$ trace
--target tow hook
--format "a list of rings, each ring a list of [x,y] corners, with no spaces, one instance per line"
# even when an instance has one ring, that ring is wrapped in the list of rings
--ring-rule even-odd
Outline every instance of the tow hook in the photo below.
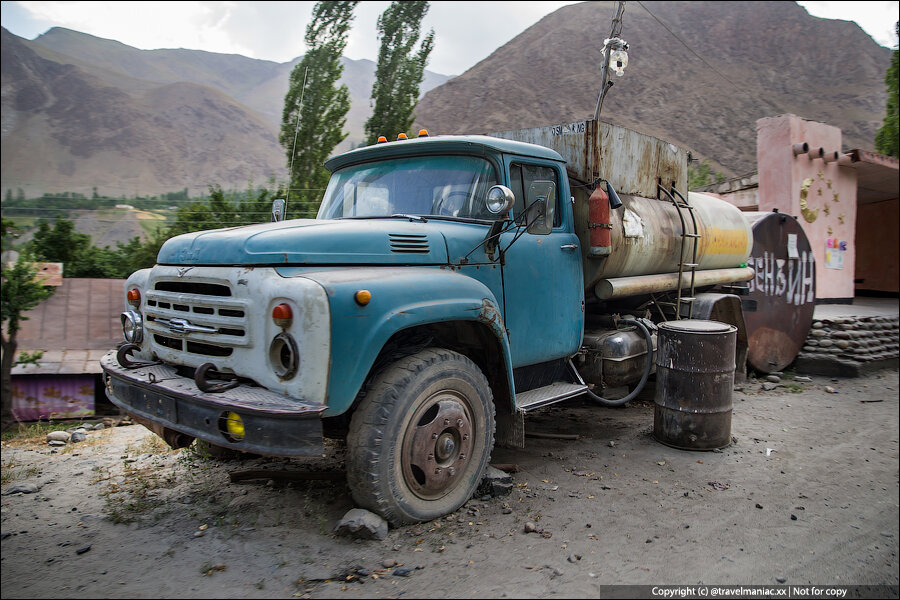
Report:
[[[209,379],[224,379],[225,377],[217,371],[212,363],[205,363],[196,369],[194,376],[194,380],[198,388],[205,393],[220,393],[236,387],[241,384],[236,378],[226,383],[221,383],[215,384],[210,382]]]

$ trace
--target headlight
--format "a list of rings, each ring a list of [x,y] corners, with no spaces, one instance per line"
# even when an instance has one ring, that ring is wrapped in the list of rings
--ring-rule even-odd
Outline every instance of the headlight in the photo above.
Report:
[[[142,319],[140,313],[129,310],[121,314],[121,317],[124,339],[130,343],[139,344],[142,340],[143,331],[142,324]]]
[[[295,340],[290,334],[284,333],[280,333],[274,337],[270,345],[269,356],[269,360],[277,376],[281,379],[289,379],[296,375],[299,365],[300,359],[299,350]]]

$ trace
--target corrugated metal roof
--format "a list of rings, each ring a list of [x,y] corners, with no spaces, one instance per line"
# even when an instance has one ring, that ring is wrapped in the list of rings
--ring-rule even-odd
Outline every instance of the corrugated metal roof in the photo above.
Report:
[[[114,348],[123,339],[119,315],[124,307],[125,279],[78,279],[66,278],[53,295],[38,306],[24,315],[29,319],[22,322],[17,338],[18,350],[32,352],[38,350],[45,351],[39,366],[18,366],[13,371],[13,375],[100,373],[99,359],[106,352]]]

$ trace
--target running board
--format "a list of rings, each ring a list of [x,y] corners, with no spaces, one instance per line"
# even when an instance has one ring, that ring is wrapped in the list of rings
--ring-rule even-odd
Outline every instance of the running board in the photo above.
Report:
[[[563,382],[556,382],[547,386],[516,394],[516,404],[518,409],[525,412],[529,411],[578,396],[588,390],[588,386],[583,384],[575,384]]]

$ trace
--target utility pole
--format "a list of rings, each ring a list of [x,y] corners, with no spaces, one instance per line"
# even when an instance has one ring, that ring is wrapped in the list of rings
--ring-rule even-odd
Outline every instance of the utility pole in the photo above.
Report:
[[[620,38],[622,23],[626,1],[617,2],[616,13],[613,19],[610,36],[604,41],[603,54],[603,63],[601,79],[601,89],[598,98],[594,116],[594,120],[598,119],[602,108],[602,104],[606,94],[613,84],[609,79],[609,70],[613,70],[617,76],[622,76],[628,60],[627,54],[628,44]]]

